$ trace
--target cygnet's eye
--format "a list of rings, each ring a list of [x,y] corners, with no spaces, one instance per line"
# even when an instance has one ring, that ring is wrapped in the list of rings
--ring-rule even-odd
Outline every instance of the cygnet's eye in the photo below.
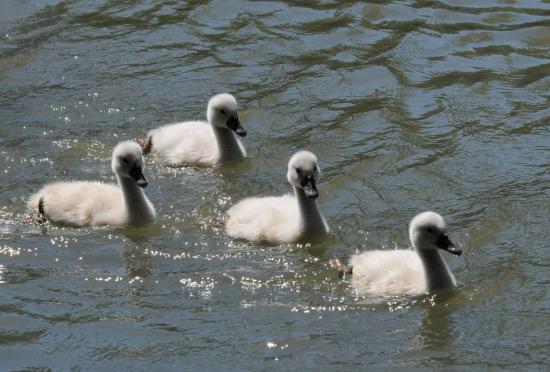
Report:
[[[435,231],[433,228],[429,227],[428,226],[427,231],[430,233],[434,233]]]
[[[300,175],[301,175],[301,170],[299,168],[295,168],[296,172]]]
[[[313,169],[314,172],[318,171],[317,170],[317,166],[315,165]]]
[[[128,164],[129,164],[129,160],[126,158],[122,158],[123,163]]]
[[[226,115],[226,111],[223,109],[221,109],[220,112],[222,115]]]

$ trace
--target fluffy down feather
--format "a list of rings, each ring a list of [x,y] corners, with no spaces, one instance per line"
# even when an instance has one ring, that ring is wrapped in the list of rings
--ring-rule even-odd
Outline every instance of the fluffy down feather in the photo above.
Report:
[[[412,250],[401,250],[385,251],[377,250],[375,251],[366,251],[351,257],[350,264],[353,268],[352,285],[357,292],[361,294],[367,294],[375,296],[393,296],[405,294],[411,295],[425,293],[427,290],[427,284],[423,266],[416,252]]]
[[[178,164],[182,163],[195,164],[201,166],[211,166],[217,164],[222,160],[220,151],[212,127],[209,123],[202,121],[188,121],[164,126],[150,131],[147,136],[152,140],[151,152],[162,161],[171,164]],[[244,155],[247,155],[240,140],[235,138]]]
[[[300,217],[296,200],[291,194],[278,197],[267,197],[263,198],[253,197],[244,199],[229,209],[227,213],[228,217],[226,229],[230,236],[252,241],[261,241],[272,242],[278,244],[289,242],[293,242],[300,238],[303,228]]]
[[[114,185],[97,182],[87,182],[77,181],[75,182],[65,182],[53,183],[45,186],[29,198],[28,207],[34,210],[38,210],[39,202],[42,198],[46,218],[53,223],[74,226],[122,225],[127,222],[128,216],[123,201],[120,188]]]

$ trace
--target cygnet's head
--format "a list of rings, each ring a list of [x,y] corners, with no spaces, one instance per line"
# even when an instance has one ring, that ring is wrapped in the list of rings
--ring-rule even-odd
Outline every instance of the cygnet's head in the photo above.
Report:
[[[443,218],[435,212],[427,211],[428,212],[423,212],[415,216],[410,223],[409,228],[409,233],[412,244],[416,250],[432,250],[441,249],[458,256],[463,252],[450,241],[446,231],[446,225]]]
[[[112,162],[112,169],[115,174],[120,177],[133,179],[140,187],[144,188],[149,184],[143,174],[143,169],[144,165],[141,147],[136,142],[130,141],[125,141],[116,145],[113,151]]]
[[[207,112],[207,118],[209,123],[216,127],[230,129],[238,135],[242,137],[246,136],[247,132],[241,125],[238,115],[238,108],[236,100],[231,94],[223,93],[224,94],[219,94],[212,97],[209,102]]]
[[[299,151],[292,156],[289,162],[288,167],[287,180],[294,186],[303,190],[307,198],[312,199],[317,198],[319,194],[316,185],[320,175],[320,169],[317,163],[317,159],[315,155],[308,151]]]

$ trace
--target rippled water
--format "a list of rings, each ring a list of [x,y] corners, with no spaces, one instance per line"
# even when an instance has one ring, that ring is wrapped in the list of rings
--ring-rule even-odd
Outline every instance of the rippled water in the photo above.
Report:
[[[550,186],[550,3],[533,1],[437,1],[319,2],[10,0],[0,2],[0,340],[1,369],[39,368],[228,369],[328,369],[414,367],[547,367],[550,362],[549,228]],[[233,92],[240,104],[249,159],[214,169],[163,166],[147,156],[148,194],[159,211],[159,224],[146,228],[73,229],[31,225],[25,221],[25,197],[52,179],[97,179],[113,181],[108,159],[116,141],[139,137],[158,124],[204,117],[208,97],[223,91]],[[380,301],[359,297],[326,264],[331,257],[347,257],[358,250],[407,246],[407,223],[414,214],[430,208],[447,217],[451,236],[466,252],[459,258],[446,257],[460,284],[459,292],[447,297],[435,296]],[[329,242],[313,246],[268,246],[233,241],[223,232],[223,213],[233,201],[249,195],[281,194],[289,190],[284,171],[290,154],[303,147],[316,152],[322,166],[320,205],[334,233]]]

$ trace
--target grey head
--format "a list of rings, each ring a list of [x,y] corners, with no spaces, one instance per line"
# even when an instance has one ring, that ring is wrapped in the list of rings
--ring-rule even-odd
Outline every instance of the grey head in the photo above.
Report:
[[[214,96],[209,100],[207,112],[207,118],[210,124],[215,127],[229,129],[241,137],[245,137],[247,133],[240,123],[238,115],[238,106],[235,98],[231,94],[223,93]]]
[[[312,199],[316,199],[319,195],[316,184],[320,176],[320,169],[318,165],[316,156],[312,153],[306,150],[302,150],[294,154],[289,161],[288,165],[287,180],[294,186],[303,190],[307,198]]]
[[[462,251],[451,242],[447,234],[445,220],[438,214],[428,210],[417,215],[411,220],[409,227],[409,236],[414,248],[417,250],[434,250],[439,249],[444,250],[454,255],[459,256],[461,255]]]
[[[117,144],[113,150],[112,163],[111,163],[113,172],[119,177],[133,179],[139,187],[144,188],[149,184],[143,174],[144,162],[143,160],[141,147],[135,142],[131,141],[125,141]]]

